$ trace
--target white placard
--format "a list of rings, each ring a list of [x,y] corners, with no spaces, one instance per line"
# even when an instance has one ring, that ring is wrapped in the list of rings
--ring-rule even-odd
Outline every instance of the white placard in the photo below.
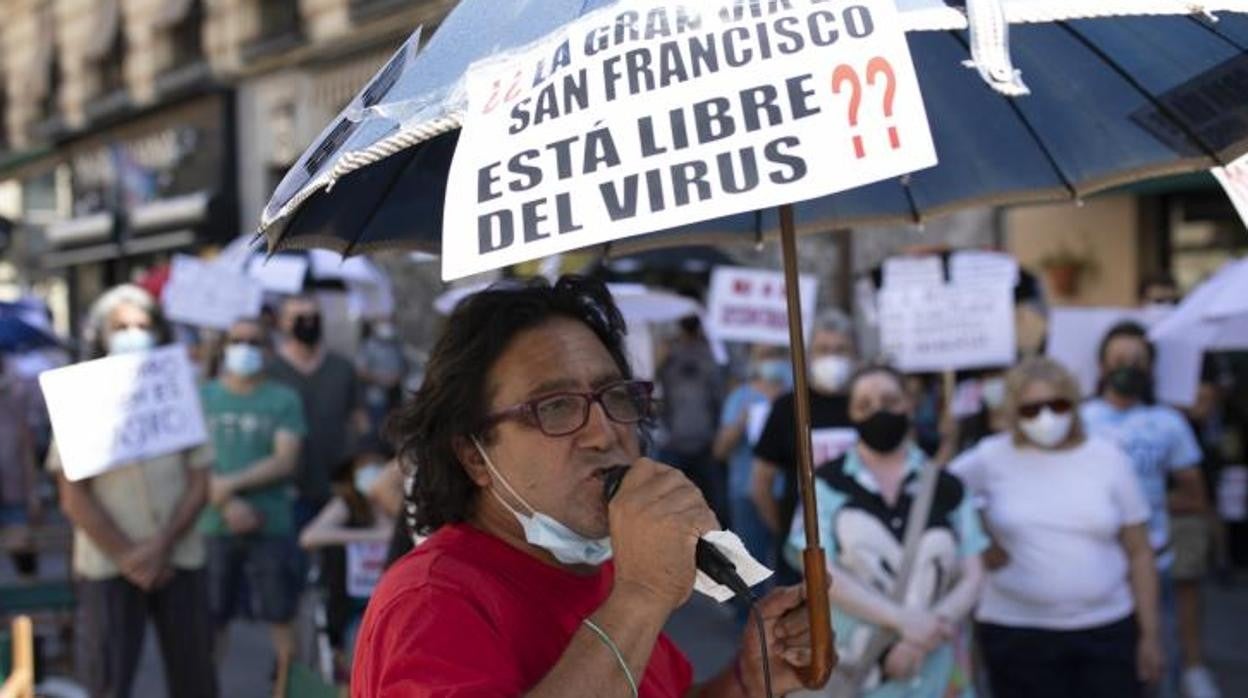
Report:
[[[358,541],[346,543],[347,573],[347,595],[354,598],[370,598],[383,573],[388,550],[388,542],[372,541],[366,542]]]
[[[835,460],[852,448],[857,441],[857,431],[851,428],[818,428],[811,431],[813,465],[817,467],[825,463]]]
[[[203,444],[207,438],[198,390],[185,347],[172,345],[146,352],[112,356],[44,372],[39,377],[66,478],[75,481],[99,475],[117,466],[165,455]]]
[[[919,257],[892,257],[885,260],[882,267],[882,288],[894,288],[916,286],[930,287],[945,283],[944,271],[941,258],[936,256],[923,256]]]
[[[1214,167],[1210,171],[1220,183],[1235,207],[1243,223],[1248,226],[1248,153],[1229,163],[1226,167]]]
[[[253,318],[259,316],[263,298],[264,287],[253,278],[224,266],[181,254],[173,256],[169,281],[161,296],[162,308],[170,320],[202,327],[225,330],[238,318]]]
[[[309,264],[307,258],[301,256],[285,255],[279,255],[268,258],[254,256],[248,261],[247,272],[252,278],[260,281],[265,291],[283,294],[297,294],[302,292]]]
[[[772,270],[737,267],[716,267],[712,273],[709,290],[706,322],[708,334],[722,341],[739,341],[770,345],[789,346],[790,342],[787,309],[786,287],[784,273]],[[817,296],[817,279],[814,275],[800,274],[799,279],[799,296],[802,301],[802,319],[805,336],[809,338],[813,323]]]
[[[1224,467],[1221,471],[1217,488],[1217,498],[1218,512],[1221,519],[1228,522],[1239,522],[1248,520],[1248,466],[1240,465],[1230,465]]]
[[[473,64],[466,78],[468,106],[449,176],[444,219],[442,275],[447,280],[639,234],[818,197],[935,165],[937,161],[917,80],[894,1],[864,0],[852,3],[708,3],[701,0],[624,0],[572,21],[529,47]]]
[[[884,288],[879,295],[882,349],[901,371],[924,372],[1009,366],[1015,362],[1016,350],[1013,288],[998,284],[937,285]]]
[[[1095,393],[1100,372],[1098,352],[1104,336],[1114,325],[1124,322],[1136,322],[1147,329],[1168,316],[1173,309],[1160,307],[1137,308],[1097,307],[1057,307],[1050,310],[1046,354],[1064,365],[1076,377],[1085,397]],[[1189,404],[1195,395],[1203,350],[1190,351],[1180,342],[1168,342],[1157,345],[1158,354],[1154,372],[1158,396],[1164,403]]]
[[[1005,285],[1012,289],[1019,283],[1020,272],[1017,260],[1012,256],[1005,253],[982,250],[959,250],[950,256],[950,283],[960,284],[973,283],[987,283]]]

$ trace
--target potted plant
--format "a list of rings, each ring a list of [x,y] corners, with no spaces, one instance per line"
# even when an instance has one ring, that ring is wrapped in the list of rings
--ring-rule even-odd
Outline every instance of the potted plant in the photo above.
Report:
[[[1086,254],[1079,254],[1064,244],[1039,259],[1039,264],[1045,272],[1049,287],[1060,296],[1068,297],[1077,295],[1080,281],[1085,274],[1095,273],[1095,262]]]

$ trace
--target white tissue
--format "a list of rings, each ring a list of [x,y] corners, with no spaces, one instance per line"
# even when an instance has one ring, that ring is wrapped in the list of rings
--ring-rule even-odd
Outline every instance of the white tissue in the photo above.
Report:
[[[752,587],[771,576],[773,572],[751,556],[738,536],[730,531],[714,531],[704,535],[701,539],[716,546],[735,566],[738,574],[747,585]],[[727,587],[714,581],[699,569],[696,576],[694,589],[722,603],[734,597],[734,592]]]

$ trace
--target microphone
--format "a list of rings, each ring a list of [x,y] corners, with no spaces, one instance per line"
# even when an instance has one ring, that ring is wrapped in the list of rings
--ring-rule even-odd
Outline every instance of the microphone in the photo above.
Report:
[[[696,543],[695,566],[714,581],[731,589],[737,597],[744,601],[749,602],[752,596],[749,587],[737,572],[734,564],[713,543],[700,539]],[[629,466],[625,465],[615,465],[606,470],[603,475],[604,485],[604,497],[609,503],[618,490]]]

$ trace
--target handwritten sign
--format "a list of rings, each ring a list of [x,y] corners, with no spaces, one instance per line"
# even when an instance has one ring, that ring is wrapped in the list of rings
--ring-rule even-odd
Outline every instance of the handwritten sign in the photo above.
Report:
[[[894,1],[707,3],[700,0],[623,0],[573,21],[524,49],[473,64],[465,80],[469,103],[448,179],[443,236],[443,278],[447,280],[639,234],[818,197],[935,165],[936,157],[917,80]]]
[[[359,541],[346,544],[347,572],[347,595],[354,598],[370,598],[383,573],[389,545],[385,542],[366,542]]]
[[[707,333],[719,340],[751,342],[760,344],[789,346],[789,337],[785,278],[782,272],[770,270],[739,267],[717,267],[713,270],[708,297]],[[803,326],[808,338],[812,327],[817,297],[817,279],[812,275],[799,275],[799,296],[802,301]]]
[[[112,356],[44,372],[39,377],[66,477],[74,481],[99,475],[117,466],[165,455],[203,444],[207,438],[199,397],[192,368],[184,347],[172,345],[147,352]]]
[[[167,317],[172,320],[201,327],[225,330],[237,319],[245,317],[258,317],[262,305],[264,289],[260,283],[247,275],[218,264],[201,260],[187,255],[175,255],[172,260],[170,279],[162,294],[162,306]]]
[[[261,283],[265,291],[284,294],[297,294],[302,291],[309,265],[308,259],[302,256],[286,255],[277,255],[269,258],[253,257],[247,261],[247,274]]]
[[[916,372],[1007,366],[1014,363],[1016,352],[1013,295],[1012,287],[1000,284],[943,284],[932,286],[903,286],[883,289],[879,295],[882,349],[902,371]]]

